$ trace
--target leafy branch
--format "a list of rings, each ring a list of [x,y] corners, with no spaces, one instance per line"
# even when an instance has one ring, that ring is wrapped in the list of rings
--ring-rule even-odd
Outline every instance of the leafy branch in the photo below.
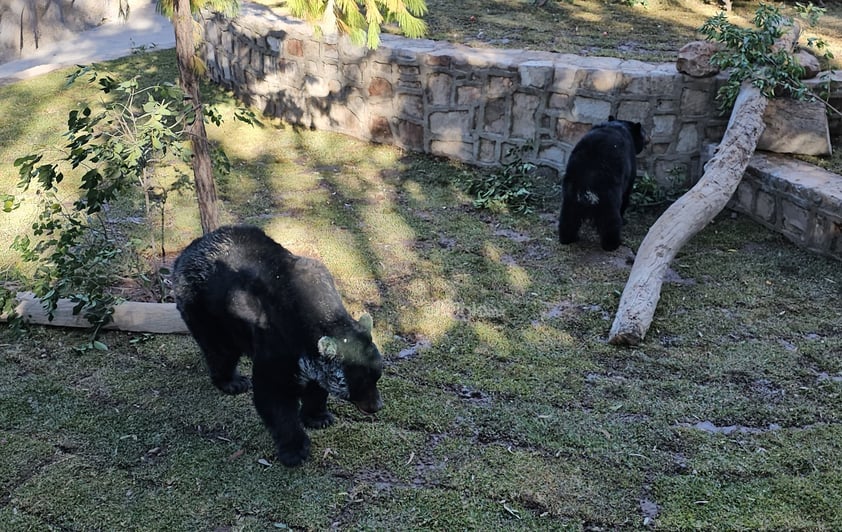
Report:
[[[781,13],[777,6],[761,3],[756,10],[753,20],[754,28],[742,28],[730,22],[722,11],[705,22],[699,30],[708,40],[723,43],[724,47],[712,55],[711,63],[723,70],[730,69],[727,83],[719,89],[716,97],[722,110],[732,107],[743,82],[748,81],[766,97],[770,98],[784,94],[800,101],[816,98],[802,80],[804,69],[797,61],[789,49],[775,44],[787,31],[795,31],[794,49],[797,43],[800,27],[794,19]],[[796,9],[802,19],[811,25],[815,24],[825,10],[811,5],[796,4]],[[807,47],[822,52],[821,57],[828,62],[833,56],[822,39],[812,37],[807,40]]]
[[[23,261],[34,265],[34,271],[27,285],[41,301],[51,320],[60,298],[74,302],[73,314],[82,314],[93,326],[91,346],[103,327],[111,321],[114,307],[121,299],[112,291],[124,278],[145,277],[135,245],[122,232],[121,224],[114,215],[121,200],[130,200],[140,192],[145,202],[147,223],[151,223],[150,213],[155,206],[161,209],[162,243],[163,251],[163,207],[169,192],[181,190],[190,185],[188,176],[176,169],[176,178],[167,186],[159,185],[154,177],[156,167],[167,161],[189,162],[192,153],[186,131],[197,115],[179,87],[170,83],[140,88],[137,78],[121,81],[90,66],[79,68],[68,77],[68,85],[82,78],[100,89],[104,96],[97,106],[85,104],[68,112],[66,143],[55,156],[46,149],[20,157],[13,162],[19,172],[18,195],[4,194],[2,198],[4,212],[14,211],[25,198],[38,201],[39,213],[28,234],[17,235],[12,245]],[[0,306],[7,314],[11,313],[15,294],[7,287],[0,287]],[[67,187],[58,187],[62,182],[78,180],[78,193],[67,199]],[[236,118],[253,123],[252,114],[240,110]],[[227,159],[221,154],[219,170],[228,170]],[[223,117],[212,110],[212,120],[218,124]]]

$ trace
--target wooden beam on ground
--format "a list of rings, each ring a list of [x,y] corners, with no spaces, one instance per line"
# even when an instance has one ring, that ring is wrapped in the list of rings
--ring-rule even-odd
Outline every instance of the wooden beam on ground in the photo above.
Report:
[[[115,306],[112,322],[107,325],[105,329],[166,334],[173,333],[185,334],[189,333],[174,303],[149,303],[128,301]],[[50,320],[40,301],[32,293],[22,292],[17,294],[18,304],[14,311],[29,323],[67,327],[90,328],[91,324],[81,315],[74,315],[72,310],[75,304],[69,300],[63,299],[59,301],[52,320]],[[0,319],[6,320],[5,315]]]

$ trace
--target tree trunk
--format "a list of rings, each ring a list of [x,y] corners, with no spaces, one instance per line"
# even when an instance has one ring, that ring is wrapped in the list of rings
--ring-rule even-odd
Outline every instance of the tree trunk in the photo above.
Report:
[[[115,306],[112,322],[105,326],[104,329],[164,334],[176,333],[185,334],[189,332],[174,303],[149,303],[128,301]],[[21,292],[16,295],[18,302],[15,313],[25,319],[26,323],[90,329],[91,323],[80,314],[73,314],[74,303],[67,299],[59,299],[51,321],[41,302],[33,293]],[[7,320],[8,316],[0,315],[0,322]]]
[[[609,335],[609,342],[616,345],[636,345],[642,341],[651,323],[660,294],[664,273],[680,248],[694,235],[708,224],[727,204],[740,182],[759,139],[765,128],[763,117],[768,101],[757,89],[748,83],[744,83],[734,106],[727,129],[715,155],[706,165],[704,174],[694,187],[671,205],[649,230],[640,247],[619,304],[618,310]]]
[[[190,8],[190,0],[177,0],[174,5],[173,21],[176,44],[177,61],[182,89],[191,101],[195,111],[195,118],[187,129],[193,150],[192,164],[202,231],[206,234],[219,226],[219,214],[208,140],[203,118],[202,104],[199,89],[199,81],[194,66],[195,50],[193,38],[193,21]]]

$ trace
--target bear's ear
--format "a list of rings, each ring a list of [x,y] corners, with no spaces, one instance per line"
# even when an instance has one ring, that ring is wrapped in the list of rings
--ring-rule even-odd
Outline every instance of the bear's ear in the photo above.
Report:
[[[360,317],[358,321],[361,326],[370,334],[371,334],[373,327],[373,320],[372,316],[368,313],[363,313]]]
[[[336,359],[339,355],[338,347],[338,343],[336,339],[326,336],[324,336],[319,339],[318,344],[318,350],[320,355],[328,359]]]

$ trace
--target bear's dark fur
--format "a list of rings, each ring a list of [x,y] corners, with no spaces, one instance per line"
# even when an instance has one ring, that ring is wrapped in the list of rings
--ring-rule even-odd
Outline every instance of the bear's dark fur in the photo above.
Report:
[[[601,246],[606,251],[616,250],[621,242],[621,228],[636,174],[636,155],[640,153],[649,140],[640,123],[614,119],[612,115],[608,121],[595,126],[584,135],[575,146],[569,158],[563,182],[563,197],[559,220],[559,239],[562,244],[576,242],[582,222],[588,219],[593,221],[600,236]]]
[[[174,289],[177,306],[188,328],[203,352],[213,382],[223,393],[236,394],[248,391],[250,380],[237,372],[238,359],[244,354],[251,357],[255,408],[274,439],[279,460],[287,466],[299,465],[309,456],[310,441],[303,427],[320,428],[330,425],[334,421],[325,404],[329,393],[352,402],[364,413],[374,413],[383,406],[376,384],[382,373],[382,358],[371,337],[372,319],[367,313],[356,322],[346,311],[329,272],[320,261],[294,255],[255,227],[226,226],[193,241],[176,260],[173,273]]]

